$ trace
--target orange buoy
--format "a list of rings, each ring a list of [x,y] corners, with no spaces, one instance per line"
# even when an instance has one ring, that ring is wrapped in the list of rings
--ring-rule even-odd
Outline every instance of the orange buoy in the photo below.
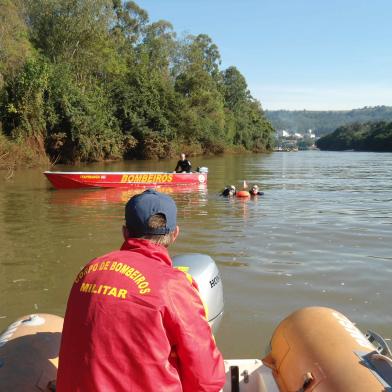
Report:
[[[241,198],[250,197],[250,193],[248,191],[242,190],[240,192],[239,190],[236,194],[237,197],[243,197]]]

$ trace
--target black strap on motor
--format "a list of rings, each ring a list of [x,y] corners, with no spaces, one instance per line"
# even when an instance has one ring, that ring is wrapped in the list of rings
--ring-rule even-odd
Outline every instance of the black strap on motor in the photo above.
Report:
[[[231,385],[231,392],[240,392],[239,379],[239,367],[237,366],[230,366]]]

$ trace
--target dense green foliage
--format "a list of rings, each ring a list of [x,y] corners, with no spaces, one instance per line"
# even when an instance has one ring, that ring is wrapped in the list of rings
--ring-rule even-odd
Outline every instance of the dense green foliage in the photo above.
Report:
[[[331,150],[336,151],[349,150],[364,151],[387,152],[392,152],[392,122],[376,122],[370,123],[356,123],[340,127],[332,133],[321,138],[316,143],[317,147],[323,150]]]
[[[302,132],[310,129],[314,130],[317,136],[321,136],[332,132],[341,126],[356,122],[360,123],[380,121],[392,121],[392,107],[379,106],[377,107],[368,107],[347,111],[289,111],[285,110],[271,111],[266,111],[265,113],[275,129],[287,129],[294,132]]]
[[[232,147],[256,151],[269,151],[272,147],[274,130],[264,115],[260,103],[251,96],[245,79],[234,66],[221,71],[219,49],[206,34],[178,39],[170,23],[166,21],[150,22],[147,12],[132,1],[107,0],[0,0],[0,141],[26,146],[58,162],[68,162],[123,158],[165,158],[182,151],[192,154],[209,152],[218,153]]]

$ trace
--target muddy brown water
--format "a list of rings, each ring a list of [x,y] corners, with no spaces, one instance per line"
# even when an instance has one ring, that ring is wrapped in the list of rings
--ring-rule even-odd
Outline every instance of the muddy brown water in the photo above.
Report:
[[[214,258],[220,268],[224,285],[225,315],[217,336],[218,345],[226,357],[259,357],[264,354],[272,332],[280,320],[299,307],[314,305],[329,306],[342,312],[364,330],[372,328],[388,338],[392,338],[392,154],[308,151],[287,153],[228,155],[217,157],[197,157],[192,160],[193,166],[209,167],[208,189],[198,191],[172,194],[179,207],[178,221],[181,231],[178,241],[170,250],[172,255],[191,252],[205,253]],[[120,247],[124,204],[131,194],[126,191],[114,193],[97,190],[58,191],[53,189],[39,169],[19,170],[11,180],[0,179],[0,331],[21,315],[37,312],[64,314],[68,293],[75,275],[89,259]],[[165,171],[174,169],[176,160],[155,162],[137,161],[66,167],[61,165],[55,170],[101,170],[117,171],[153,170]],[[258,183],[266,195],[253,200],[226,199],[219,196],[219,191],[227,184],[241,185],[245,178],[249,184]]]

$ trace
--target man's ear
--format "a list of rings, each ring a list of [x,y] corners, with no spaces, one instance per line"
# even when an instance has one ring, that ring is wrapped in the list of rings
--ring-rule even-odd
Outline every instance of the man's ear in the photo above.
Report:
[[[127,240],[129,237],[129,232],[126,226],[124,224],[122,227],[122,232],[124,240]]]
[[[179,234],[179,230],[180,231],[178,224],[173,232],[172,237],[172,243],[174,243]]]

